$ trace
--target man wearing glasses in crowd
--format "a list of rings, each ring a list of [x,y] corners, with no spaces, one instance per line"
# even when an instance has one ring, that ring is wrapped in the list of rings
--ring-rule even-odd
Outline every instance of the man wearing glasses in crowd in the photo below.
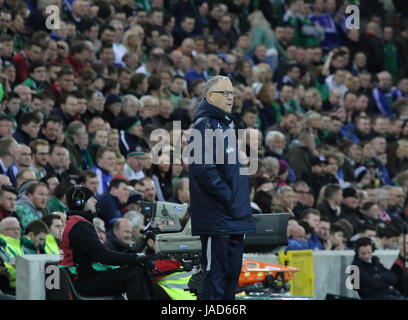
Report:
[[[222,76],[216,76],[207,81],[205,89],[205,96],[200,103],[193,117],[193,128],[199,131],[201,136],[201,143],[199,147],[195,137],[190,143],[194,143],[193,155],[193,162],[189,166],[190,179],[191,211],[192,235],[200,235],[202,246],[202,266],[203,270],[202,283],[202,299],[209,300],[234,300],[242,264],[244,235],[255,231],[255,226],[252,218],[249,194],[248,177],[240,174],[240,170],[243,166],[238,160],[239,149],[236,139],[230,139],[230,136],[236,137],[234,133],[228,132],[232,124],[231,113],[235,94],[230,78]],[[223,144],[216,137],[215,130],[222,130]],[[212,138],[212,148],[205,142]],[[208,157],[213,161],[208,165]],[[207,134],[212,131],[213,136]],[[217,161],[221,157],[223,161]],[[230,157],[232,152],[234,157]]]
[[[297,203],[293,211],[297,217],[300,217],[300,214],[305,210],[311,208],[313,208],[315,200],[314,196],[310,188],[306,182],[302,181],[297,181],[299,182],[295,182],[292,186],[297,195]]]
[[[35,174],[38,180],[42,178],[46,175],[46,171],[44,167],[47,165],[49,157],[49,151],[50,147],[48,141],[41,139],[37,139],[31,143],[30,146],[31,151],[33,155],[33,161],[31,166],[30,167]]]

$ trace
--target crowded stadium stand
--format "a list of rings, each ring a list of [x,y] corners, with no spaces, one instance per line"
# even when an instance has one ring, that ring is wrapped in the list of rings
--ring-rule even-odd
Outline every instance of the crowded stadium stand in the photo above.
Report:
[[[288,245],[281,249],[286,253],[295,250],[328,251],[345,255],[359,265],[361,273],[377,272],[379,298],[398,299],[408,294],[408,278],[404,262],[407,250],[404,238],[408,221],[408,0],[191,0],[26,0],[22,1],[1,0],[0,7],[0,293],[10,298],[16,297],[16,256],[27,254],[59,254],[59,243],[68,210],[66,192],[74,184],[89,187],[98,201],[96,227],[120,238],[121,219],[129,220],[132,235],[119,239],[129,244],[136,242],[147,222],[139,201],[187,204],[187,212],[181,223],[188,221],[190,200],[187,146],[195,109],[205,96],[206,81],[217,75],[227,76],[234,86],[233,129],[241,132],[239,156],[245,166],[256,160],[256,171],[248,177],[252,214],[290,213],[287,229]],[[393,252],[385,267],[371,255],[375,249]],[[370,288],[357,294],[342,294],[361,299],[370,298]],[[155,152],[155,146],[165,141],[170,152]],[[155,129],[164,129],[169,135],[154,139]],[[369,258],[365,261],[359,250],[369,246]],[[398,294],[380,292],[391,286]],[[109,183],[126,180],[126,190],[121,190],[121,183]],[[355,5],[360,11],[347,11],[349,5]]]

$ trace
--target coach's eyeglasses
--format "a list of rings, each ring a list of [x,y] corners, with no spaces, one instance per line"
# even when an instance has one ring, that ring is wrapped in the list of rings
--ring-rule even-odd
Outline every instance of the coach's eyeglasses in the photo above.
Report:
[[[227,97],[228,99],[229,95],[232,95],[233,99],[236,95],[236,92],[234,91],[230,91],[227,90],[223,91],[210,91],[214,93],[219,93],[223,95],[226,99]]]

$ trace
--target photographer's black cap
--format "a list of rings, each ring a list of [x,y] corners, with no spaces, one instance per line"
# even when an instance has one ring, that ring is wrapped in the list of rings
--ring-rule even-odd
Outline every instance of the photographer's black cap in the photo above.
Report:
[[[88,188],[81,185],[75,185],[68,189],[66,196],[67,205],[70,211],[71,210],[83,210],[85,204],[88,199],[94,196],[93,192]]]

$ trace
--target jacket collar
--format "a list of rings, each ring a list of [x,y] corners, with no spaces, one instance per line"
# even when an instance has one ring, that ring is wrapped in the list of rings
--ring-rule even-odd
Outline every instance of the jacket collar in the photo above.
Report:
[[[196,121],[198,118],[206,116],[213,118],[215,118],[228,124],[232,121],[232,115],[217,107],[207,102],[206,98],[203,98],[193,116],[193,121]]]
[[[92,223],[93,222],[93,218],[95,217],[91,211],[83,211],[69,210],[66,214],[69,219],[70,216],[74,216],[77,215],[82,217],[88,221]]]
[[[23,238],[17,238],[17,239],[3,235],[0,234],[0,239],[1,239],[5,242],[11,244],[12,246],[19,247],[21,243],[21,239]]]

